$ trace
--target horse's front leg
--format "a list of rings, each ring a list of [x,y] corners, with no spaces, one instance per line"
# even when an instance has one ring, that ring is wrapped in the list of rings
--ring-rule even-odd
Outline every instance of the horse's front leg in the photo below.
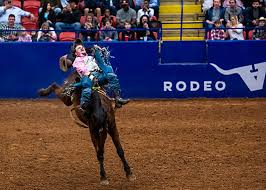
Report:
[[[97,157],[99,163],[100,175],[100,184],[103,185],[108,185],[109,183],[108,179],[107,179],[105,170],[104,165],[104,147],[105,141],[107,137],[107,134],[106,130],[102,130],[101,132],[97,130],[93,129],[90,128],[91,138],[96,151]]]
[[[73,104],[71,100],[71,97],[69,96],[64,95],[62,92],[63,92],[63,88],[57,84],[56,83],[52,83],[52,84],[47,87],[48,88],[43,88],[38,91],[38,94],[41,96],[48,96],[50,94],[54,92],[59,99],[67,106],[69,106]]]
[[[111,127],[109,128],[108,129],[109,133],[116,148],[118,156],[119,156],[123,164],[125,173],[126,173],[126,178],[127,176],[128,180],[133,181],[137,178],[136,177],[132,172],[130,166],[129,166],[124,154],[124,151],[120,142],[119,134],[114,120],[109,126]]]

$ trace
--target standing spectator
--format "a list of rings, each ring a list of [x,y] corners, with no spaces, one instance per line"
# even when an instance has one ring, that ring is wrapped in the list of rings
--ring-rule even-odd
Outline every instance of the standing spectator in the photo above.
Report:
[[[60,13],[57,18],[61,20],[58,22],[56,22],[55,26],[56,30],[63,30],[68,29],[78,31],[76,30],[80,30],[81,26],[80,21],[81,14],[77,6],[76,2],[72,0],[70,4],[66,6],[67,7],[63,9],[62,13]]]
[[[253,33],[253,39],[256,40],[266,40],[266,32],[265,27],[266,27],[265,23],[266,21],[264,17],[260,17],[258,23],[259,23],[257,27],[256,25],[254,32]]]
[[[144,2],[142,8],[143,9],[139,9],[137,15],[137,23],[141,22],[140,21],[141,16],[146,15],[148,15],[150,19],[154,16],[154,11],[153,9],[149,7],[149,0],[144,0]]]
[[[57,40],[57,36],[54,30],[54,28],[50,27],[48,22],[44,22],[41,26],[41,27],[37,34],[37,41],[40,42],[53,42]]]
[[[18,35],[19,31],[17,30],[21,30],[22,26],[18,24],[15,23],[15,15],[11,14],[10,14],[8,18],[8,23],[5,24],[5,23],[0,24],[0,26],[1,36],[0,34],[1,41],[17,41],[18,39]]]
[[[94,41],[96,40],[96,36],[98,28],[98,24],[93,15],[94,14],[89,14],[88,16],[87,14],[84,25],[83,24],[81,28],[85,30],[86,31],[82,31],[81,33],[83,41]]]
[[[117,32],[115,28],[111,26],[111,24],[109,20],[107,20],[103,23],[104,25],[103,27],[101,32],[100,30],[100,40],[103,41],[111,41],[118,40],[118,36]]]
[[[118,11],[116,17],[117,24],[117,28],[124,28],[124,25],[125,21],[129,22],[131,24],[132,28],[136,27],[136,11],[133,9],[129,7],[128,0],[123,0],[121,3],[121,7],[123,7],[119,10]]]
[[[44,22],[48,22],[51,27],[55,27],[56,17],[54,10],[53,11],[51,3],[44,3],[42,7],[42,11],[39,14],[38,21],[39,29]]]
[[[258,21],[260,17],[265,17],[265,12],[264,8],[260,7],[260,3],[259,0],[253,0],[252,2],[252,6],[247,8],[245,11],[245,17],[246,23],[246,27],[250,27],[248,28],[252,29],[257,26],[258,26]]]
[[[22,16],[29,17],[32,19],[30,20],[34,20],[34,15],[29,12],[25,11],[18,7],[14,6],[13,5],[13,0],[4,0],[4,6],[1,6],[0,9],[0,23],[7,23],[9,18],[9,15],[12,14],[15,16],[16,20],[15,22],[17,23],[21,23],[21,18]]]
[[[229,19],[233,16],[237,16],[238,17],[238,21],[241,23],[243,23],[244,19],[242,8],[238,7],[236,4],[236,0],[229,0],[229,7],[226,8],[225,13],[225,19],[226,23],[231,20]]]
[[[123,30],[123,31],[119,33],[120,39],[122,41],[132,41],[137,40],[136,32],[132,31],[131,28],[131,24],[129,22],[125,22],[125,30]]]
[[[27,33],[24,27],[22,27],[21,30],[24,30],[19,32],[18,42],[32,42],[32,38],[30,34],[28,34],[28,31]]]
[[[238,17],[236,16],[231,16],[230,20],[227,24],[227,27],[231,29],[228,29],[228,32],[227,30],[230,40],[244,40],[243,31],[243,26],[242,24],[238,22]]]
[[[218,20],[214,22],[214,28],[211,30],[210,35],[210,39],[213,40],[225,40],[226,36],[226,33],[224,27],[223,28],[222,24],[220,20]]]
[[[214,22],[218,20],[222,23],[224,22],[224,16],[225,10],[221,5],[221,1],[219,0],[213,0],[213,6],[209,9],[207,10],[205,14],[206,28],[208,31],[212,29],[214,25]]]

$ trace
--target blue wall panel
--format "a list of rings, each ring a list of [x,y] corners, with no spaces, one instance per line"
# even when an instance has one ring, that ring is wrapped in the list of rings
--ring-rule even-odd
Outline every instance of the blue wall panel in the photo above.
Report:
[[[206,42],[204,41],[166,41],[161,44],[162,49],[161,52],[162,52],[161,61],[163,63],[203,63],[207,61],[206,48]]]
[[[119,77],[124,95],[131,98],[177,98],[200,97],[210,97],[214,98],[225,97],[266,97],[265,77],[266,69],[266,55],[265,53],[266,45],[265,41],[245,41],[217,42],[213,41],[211,42],[164,42],[160,54],[157,42],[131,42],[125,43],[121,42],[101,43],[99,44],[109,47],[114,58],[111,61]],[[58,61],[61,56],[69,52],[71,43],[0,43],[0,53],[1,59],[0,63],[2,84],[0,90],[0,98],[36,98],[38,89],[47,86],[54,81],[62,83],[68,74],[59,70]],[[185,62],[194,64],[181,64]],[[163,63],[160,64],[160,57]]]

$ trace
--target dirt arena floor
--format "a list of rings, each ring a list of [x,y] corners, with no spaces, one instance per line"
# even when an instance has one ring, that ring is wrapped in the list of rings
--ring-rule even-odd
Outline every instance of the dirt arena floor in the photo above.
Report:
[[[108,187],[99,185],[98,165],[94,150],[88,134],[88,129],[81,128],[74,124],[69,115],[69,108],[65,106],[58,100],[0,100],[0,189],[7,190],[90,190],[98,189],[103,190],[159,190],[164,189],[168,190],[183,189],[266,189],[266,99],[228,99],[216,100],[203,99],[199,100],[134,101],[118,111],[116,117],[122,143],[127,158],[137,178],[134,182],[128,182],[122,169],[122,165],[116,153],[110,138],[106,142],[105,162],[106,170],[110,183]]]

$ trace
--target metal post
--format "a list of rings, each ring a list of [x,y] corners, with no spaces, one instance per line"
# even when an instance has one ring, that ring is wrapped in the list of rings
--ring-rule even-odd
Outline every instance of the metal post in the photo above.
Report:
[[[184,0],[181,0],[181,15],[180,20],[181,18],[180,32],[180,41],[182,41],[183,26],[183,20],[184,6]]]

